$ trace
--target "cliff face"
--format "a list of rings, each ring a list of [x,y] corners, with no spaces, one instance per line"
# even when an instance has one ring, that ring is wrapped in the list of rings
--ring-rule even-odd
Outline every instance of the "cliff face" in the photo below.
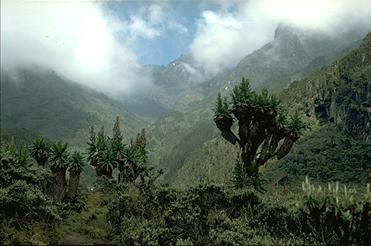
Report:
[[[289,88],[282,93],[282,99],[286,105],[297,110],[304,111],[311,121],[319,121],[333,123],[339,127],[345,132],[354,137],[367,140],[371,138],[371,32],[365,38],[359,48],[351,52],[346,56],[336,62],[332,65],[313,74],[306,79],[294,82]]]

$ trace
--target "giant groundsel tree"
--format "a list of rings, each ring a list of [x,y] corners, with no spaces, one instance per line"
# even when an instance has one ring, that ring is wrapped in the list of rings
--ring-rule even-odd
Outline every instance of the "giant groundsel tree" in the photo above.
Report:
[[[259,94],[253,91],[248,80],[243,78],[241,83],[235,87],[232,94],[231,103],[219,94],[217,99],[214,122],[221,132],[222,137],[232,144],[238,144],[240,148],[240,156],[236,166],[236,177],[234,179],[236,187],[243,187],[247,185],[258,176],[258,169],[270,159],[274,157],[281,159],[290,151],[295,141],[299,138],[299,134],[304,127],[304,125],[298,114],[295,113],[289,116],[283,109],[279,101],[274,95],[270,95],[265,89]],[[238,133],[237,135],[232,131],[234,121],[238,121]]]
[[[73,202],[76,200],[79,183],[81,173],[85,164],[85,162],[84,158],[80,152],[76,151],[70,156],[70,157],[68,170],[70,174],[68,191],[67,196],[69,200]]]
[[[57,201],[61,202],[62,201],[64,197],[65,187],[66,179],[65,181],[66,171],[68,167],[69,154],[67,148],[67,143],[58,142],[53,144],[52,144],[50,152],[50,158],[51,170],[55,176],[54,193],[54,195]]]
[[[145,129],[142,129],[140,133],[138,133],[135,140],[132,138],[129,144],[124,144],[124,137],[120,127],[120,122],[119,117],[117,117],[113,128],[112,137],[106,136],[103,127],[97,134],[92,126],[90,132],[90,138],[88,142],[88,163],[96,169],[97,176],[103,176],[112,179],[113,177],[112,173],[117,166],[118,168],[118,183],[128,183],[138,181],[137,183],[143,183],[146,178],[148,180],[149,172],[147,164],[148,158],[148,154],[146,148],[147,142]]]
[[[32,144],[30,150],[31,150],[31,154],[35,159],[39,166],[45,166],[48,160],[48,157],[50,149],[48,145],[44,139],[42,138],[37,138]]]

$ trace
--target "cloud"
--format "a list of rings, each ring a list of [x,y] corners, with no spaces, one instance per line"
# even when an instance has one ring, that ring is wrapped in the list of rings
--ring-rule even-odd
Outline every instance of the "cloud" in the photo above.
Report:
[[[12,70],[31,64],[48,67],[73,80],[97,90],[115,96],[135,91],[148,89],[151,85],[151,76],[145,73],[138,59],[153,50],[154,40],[160,41],[172,38],[180,41],[192,39],[193,25],[185,26],[181,23],[189,23],[189,15],[179,16],[182,6],[169,1],[154,1],[149,4],[141,4],[133,11],[129,9],[125,12],[126,2],[120,3],[124,13],[117,14],[117,10],[107,10],[106,4],[98,1],[37,1],[3,0],[1,4],[1,67]],[[254,0],[247,1],[238,0],[206,0],[197,5],[202,6],[202,12],[197,22],[197,30],[190,46],[191,53],[206,75],[213,75],[225,68],[234,66],[246,55],[273,39],[274,30],[280,22],[295,24],[301,27],[317,29],[328,32],[341,29],[346,29],[358,24],[371,24],[371,2],[367,0]],[[217,11],[214,3],[219,3]],[[195,3],[194,8],[201,12]]]
[[[157,4],[151,4],[149,8],[149,21],[155,24],[157,24],[163,22],[165,18],[165,14],[162,6]]]
[[[110,95],[117,95],[148,87],[150,83],[150,77],[144,74],[135,54],[125,42],[117,42],[116,35],[117,27],[123,24],[113,18],[105,15],[100,4],[88,1],[71,1],[67,2],[53,1],[9,1],[1,1],[1,65],[3,69],[15,70],[20,67],[32,64],[50,68],[71,79],[92,88]],[[134,20],[128,27],[137,35],[149,37],[156,36],[156,30],[148,29],[141,21]]]
[[[149,5],[148,6],[144,5],[137,10],[134,14],[128,15],[123,19],[121,19],[121,23],[118,29],[122,36],[125,36],[129,43],[133,44],[138,43],[138,39],[152,39],[165,35],[170,31],[174,31],[179,34],[187,33],[188,29],[176,20],[176,18],[172,15],[171,11],[171,7],[167,1],[163,2],[155,2]]]
[[[133,37],[137,37],[137,36],[142,38],[151,39],[160,36],[160,31],[150,25],[141,18],[137,17],[133,16],[135,17],[132,17],[130,22],[128,26],[128,30],[132,35]]]
[[[325,32],[329,34],[352,29],[353,27],[362,25],[371,28],[371,1],[366,0],[270,0],[230,1],[218,0],[220,7],[218,10],[204,10],[198,22],[198,26],[196,35],[190,47],[191,53],[199,65],[210,75],[214,75],[223,69],[234,66],[245,56],[263,45],[273,39],[274,30],[279,23],[285,23],[302,28]]]

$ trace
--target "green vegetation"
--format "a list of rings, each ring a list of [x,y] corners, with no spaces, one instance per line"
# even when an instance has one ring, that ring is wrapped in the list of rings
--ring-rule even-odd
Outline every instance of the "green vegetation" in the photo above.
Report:
[[[5,137],[9,139],[13,136],[27,144],[33,141],[37,136],[42,136],[53,141],[61,140],[68,141],[71,146],[77,146],[85,147],[86,137],[90,125],[101,125],[106,127],[111,127],[112,123],[117,115],[126,120],[124,128],[125,132],[130,136],[135,136],[136,132],[145,126],[145,122],[133,114],[129,113],[125,107],[120,103],[102,94],[81,86],[74,81],[70,81],[53,71],[39,67],[34,67],[31,69],[22,69],[13,74],[1,69],[1,126]]]
[[[90,163],[96,170],[97,176],[103,176],[110,179],[113,179],[113,172],[117,167],[119,172],[118,177],[118,182],[132,182],[139,178],[142,180],[149,175],[149,170],[147,165],[148,155],[146,148],[146,136],[145,129],[138,133],[135,140],[131,139],[130,144],[127,145],[123,143],[123,135],[120,129],[119,119],[117,116],[113,129],[113,136],[112,138],[105,136],[104,127],[96,134],[93,127],[91,129],[91,133],[88,145],[88,159]]]
[[[11,227],[20,230],[25,230],[30,223],[43,222],[52,225],[61,220],[61,206],[52,199],[52,191],[50,188],[53,182],[53,175],[49,170],[41,166],[35,167],[32,163],[25,148],[16,149],[15,142],[0,146],[0,159],[1,164],[0,169],[0,218],[1,222],[0,237],[1,242],[15,243],[17,235],[14,235],[14,230],[11,234]]]
[[[55,177],[54,190],[54,195],[57,201],[61,202],[64,197],[66,180],[65,181],[66,176],[66,172],[68,167],[68,162],[69,154],[67,151],[67,143],[57,142],[52,145],[51,148],[50,161],[52,173],[53,173]]]
[[[117,191],[118,193],[109,210],[108,218],[114,229],[114,242],[120,244],[161,245],[221,245],[284,244],[352,244],[365,245],[370,235],[369,227],[370,205],[370,193],[364,189],[359,194],[345,187],[340,189],[338,185],[330,185],[328,189],[313,186],[308,182],[304,182],[302,195],[298,194],[289,200],[276,202],[249,189],[237,190],[229,190],[224,187],[210,184],[203,184],[182,192],[166,187],[154,187],[150,190],[142,191],[134,186],[129,186]]]
[[[283,174],[287,177],[289,182],[293,183],[297,180],[300,180],[307,176],[316,181],[325,183],[338,181],[343,183],[352,184],[366,184],[371,177],[371,145],[370,141],[357,140],[337,130],[331,126],[323,126],[308,133],[300,139],[287,156],[282,159],[273,165],[268,165],[265,176],[268,180],[274,180],[278,174]]]
[[[48,159],[49,152],[50,150],[48,145],[43,138],[37,138],[33,143],[31,147],[31,154],[33,157],[37,162],[39,166],[45,166]]]
[[[83,170],[83,168],[85,164],[83,156],[77,151],[75,151],[71,156],[70,158],[68,170],[70,174],[69,180],[68,191],[67,198],[74,203],[77,197],[78,186],[79,186],[80,175]]]
[[[2,120],[7,128],[5,142],[1,138],[0,155],[0,244],[66,244],[70,245],[93,244],[142,245],[368,245],[371,237],[370,144],[370,57],[371,33],[366,38],[362,46],[334,64],[303,80],[294,82],[279,99],[264,89],[255,91],[246,78],[232,90],[230,99],[218,94],[214,112],[214,128],[211,102],[216,98],[217,91],[228,91],[244,62],[257,64],[245,72],[259,82],[266,82],[267,77],[280,84],[297,75],[297,69],[306,67],[315,54],[308,55],[302,48],[299,38],[286,30],[279,30],[273,43],[246,59],[230,74],[226,72],[221,79],[185,91],[176,108],[188,107],[181,112],[174,112],[155,123],[149,134],[142,128],[142,123],[108,98],[71,84],[50,71],[21,71],[16,84],[7,84],[15,78],[2,75],[1,86],[5,85],[6,104]],[[165,181],[175,181],[171,185],[165,184],[161,170],[157,171],[153,159],[167,169]],[[23,138],[17,143],[8,134],[15,129],[24,129],[15,133]],[[87,125],[102,126],[98,132],[92,126],[89,137]],[[309,119],[308,131],[304,131],[303,119]],[[111,133],[105,131],[117,117]],[[88,174],[90,166],[95,168],[96,175]],[[52,140],[35,137],[42,134]],[[125,118],[125,129],[120,122],[121,118]],[[273,64],[274,72],[265,70]],[[87,185],[86,178],[96,179]],[[174,92],[183,87],[175,84]],[[283,59],[270,59],[274,54]],[[219,129],[223,138],[216,137]],[[82,148],[87,140],[87,148]],[[267,58],[273,61],[264,63]],[[304,112],[305,116],[295,113]]]
[[[279,96],[282,106],[286,108],[291,116],[296,112],[302,112],[301,118],[307,123],[309,127],[295,144],[293,151],[300,150],[304,153],[306,157],[300,157],[298,152],[298,160],[308,159],[312,160],[310,165],[298,164],[294,170],[298,169],[304,176],[306,171],[314,180],[318,177],[328,177],[322,181],[339,180],[349,184],[355,180],[365,180],[365,172],[360,168],[361,164],[357,164],[357,159],[364,160],[365,152],[360,151],[361,146],[369,145],[369,120],[370,84],[370,33],[363,41],[361,46],[355,49],[334,63],[315,72],[304,79],[292,82]],[[177,187],[186,187],[190,184],[197,183],[205,177],[220,184],[228,184],[233,175],[232,171],[235,164],[239,146],[225,145],[214,127],[199,129],[203,125],[207,125],[213,115],[212,111],[208,112],[205,108],[212,109],[218,93],[209,90],[222,91],[222,96],[232,90],[236,80],[224,76],[222,85],[203,84],[211,98],[212,102],[200,101],[199,108],[190,110],[179,116],[182,120],[177,121],[169,117],[161,120],[161,124],[156,123],[156,127],[149,133],[150,147],[156,146],[154,152],[150,154],[163,161],[155,161],[160,165],[165,163],[164,168],[165,174],[172,167],[176,167],[171,172],[175,179],[165,179],[175,183]],[[297,176],[289,175],[282,169],[274,169],[276,161],[274,160],[259,168],[265,178],[277,177],[283,175],[293,182],[297,180]],[[330,144],[322,145],[322,143],[329,143],[335,139],[344,137],[344,133],[353,138],[359,138],[359,145],[353,144],[336,149],[335,145]],[[307,148],[311,147],[306,145],[306,138],[319,137],[323,128],[328,126],[333,134],[323,133],[322,139],[315,142],[320,147],[315,152]],[[153,134],[157,134],[164,132],[164,141],[151,142]],[[261,72],[270,77],[270,67],[262,70],[255,70],[257,77]],[[252,80],[253,89],[259,80],[253,76],[249,76]],[[272,170],[267,177],[263,174],[266,168]],[[279,165],[283,167],[286,159],[279,160]],[[187,154],[182,155],[183,149],[188,149]],[[269,83],[277,83],[274,77]],[[289,170],[292,165],[288,163],[286,170]],[[326,173],[331,169],[331,178]],[[330,156],[335,156],[337,160],[331,160]],[[248,64],[259,66],[258,59],[256,64]],[[240,67],[246,69],[246,75],[250,74],[246,68]],[[185,139],[189,135],[195,137]],[[187,146],[192,146],[191,152]],[[322,157],[322,153],[328,157]],[[350,162],[348,156],[352,156]],[[231,128],[236,132],[236,128]],[[204,134],[209,131],[209,135]]]
[[[283,102],[286,106],[305,113],[314,126],[317,122],[324,123],[333,123],[342,131],[354,137],[365,140],[370,138],[371,134],[370,125],[371,117],[369,109],[371,105],[371,98],[370,94],[371,82],[371,32],[364,39],[360,47],[352,51],[344,57],[333,64],[314,73],[310,76],[302,80],[293,82],[291,86],[282,93],[282,98]]]
[[[181,191],[156,182],[161,172],[155,172],[147,162],[146,137],[144,129],[126,145],[117,118],[114,128],[112,138],[105,136],[103,128],[97,135],[92,127],[88,147],[89,162],[101,171],[106,165],[100,156],[102,150],[113,153],[110,160],[111,166],[118,167],[119,174],[118,178],[106,172],[98,173],[94,186],[88,192],[83,188],[78,192],[80,174],[83,170],[84,160],[82,154],[76,151],[70,156],[66,143],[58,142],[51,145],[48,160],[53,174],[48,170],[47,166],[33,165],[26,148],[17,148],[14,142],[1,147],[1,172],[0,207],[4,212],[0,214],[1,223],[0,237],[1,243],[72,244],[81,244],[87,242],[91,244],[188,245],[231,245],[272,244],[350,244],[365,245],[370,236],[371,196],[369,189],[360,188],[356,190],[346,186],[340,188],[339,183],[329,184],[328,188],[316,187],[307,180],[302,184],[302,191],[288,195],[259,194],[251,188],[233,189],[204,181],[200,184]],[[68,189],[65,185],[66,171],[70,173]]]
[[[242,78],[242,83],[234,88],[232,96],[232,105],[229,106],[227,100],[218,95],[217,104],[214,121],[221,132],[222,137],[234,145],[238,143],[240,150],[240,159],[237,161],[234,174],[234,183],[236,187],[241,188],[250,185],[257,185],[259,167],[263,165],[270,159],[276,156],[280,159],[287,155],[294,143],[299,138],[299,134],[305,126],[303,122],[297,113],[293,114],[287,119],[286,114],[280,105],[280,101],[273,95],[269,95],[268,90],[263,90],[259,95],[251,89],[249,81]],[[231,129],[234,120],[233,115],[238,122],[238,138]]]

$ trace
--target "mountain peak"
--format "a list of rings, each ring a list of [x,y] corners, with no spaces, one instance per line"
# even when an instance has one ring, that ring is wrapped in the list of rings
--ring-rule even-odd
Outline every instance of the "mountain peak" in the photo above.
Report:
[[[300,31],[299,29],[289,25],[285,24],[279,24],[276,29],[275,31],[274,40],[291,39],[289,38],[297,37],[298,32]]]

